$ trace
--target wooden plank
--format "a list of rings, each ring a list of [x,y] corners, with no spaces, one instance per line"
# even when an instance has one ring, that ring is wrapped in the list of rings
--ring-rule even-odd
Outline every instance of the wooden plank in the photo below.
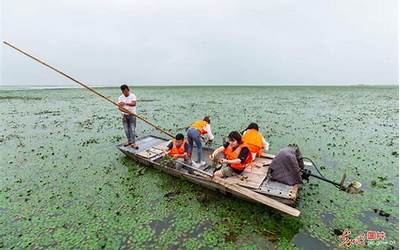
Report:
[[[158,149],[162,150],[166,149],[168,145],[171,141],[165,141],[167,142],[163,142],[157,145],[156,145],[152,147]]]
[[[297,193],[297,187],[270,180],[269,179],[264,181],[262,185],[259,189],[254,191],[264,194],[271,195],[275,197],[279,197],[287,199],[292,199],[297,196],[296,191]]]
[[[237,184],[246,187],[254,189],[258,189],[259,188],[266,177],[268,172],[268,166],[264,167],[263,165],[256,165],[257,163],[256,164],[246,167],[242,174],[235,176],[226,178],[226,181],[233,184]]]
[[[218,177],[214,177],[212,180],[216,183],[220,184],[248,198],[256,201],[276,209],[286,213],[293,216],[297,217],[300,215],[300,211],[295,208],[289,206],[277,201],[273,199],[257,193],[253,191],[235,184],[230,183],[223,179]]]
[[[296,200],[297,198],[298,193],[300,185],[298,184],[297,184],[293,186],[291,190],[291,199]]]
[[[159,149],[154,148],[150,148],[148,149],[143,151],[136,154],[140,156],[148,159],[161,154],[163,153],[163,151]]]
[[[273,159],[263,158],[257,157],[253,162],[252,164],[256,166],[262,167],[263,166],[269,166],[271,164],[272,160]]]
[[[261,153],[261,157],[272,159],[275,158],[275,155],[271,154],[263,153]]]

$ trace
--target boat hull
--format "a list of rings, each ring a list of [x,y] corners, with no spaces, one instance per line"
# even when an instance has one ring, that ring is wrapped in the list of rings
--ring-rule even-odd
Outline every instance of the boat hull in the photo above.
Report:
[[[120,145],[117,146],[120,151],[136,162],[146,166],[155,168],[172,176],[178,177],[182,179],[209,189],[218,191],[226,195],[229,194],[236,197],[250,202],[257,203],[258,202],[228,188],[212,181],[212,179],[203,175],[199,175],[194,172],[189,172],[182,169],[165,166],[160,163],[161,158],[156,155],[152,157],[151,152],[146,155],[145,152],[157,145],[169,142],[164,138],[153,136],[147,136],[137,140],[139,146],[138,150]],[[265,192],[270,188],[262,189],[263,188],[254,189],[248,188],[251,190],[257,192],[287,205],[293,205],[296,201],[297,197],[298,187],[291,187],[291,197],[280,197],[269,195]],[[204,146],[203,151],[204,154],[210,154],[213,150]]]

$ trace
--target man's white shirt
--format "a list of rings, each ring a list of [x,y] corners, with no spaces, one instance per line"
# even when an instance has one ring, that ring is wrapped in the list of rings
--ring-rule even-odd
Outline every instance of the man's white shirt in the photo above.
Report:
[[[132,93],[130,93],[128,97],[122,94],[118,99],[118,102],[131,103],[132,101],[136,101],[136,96]],[[123,105],[123,109],[124,108],[135,114],[136,114],[136,106]],[[126,113],[121,111],[122,114],[126,114]]]

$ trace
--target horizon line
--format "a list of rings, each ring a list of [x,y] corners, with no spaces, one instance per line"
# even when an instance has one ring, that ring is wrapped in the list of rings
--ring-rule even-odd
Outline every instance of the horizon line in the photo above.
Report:
[[[358,87],[366,86],[373,87],[392,87],[399,86],[399,83],[387,84],[331,84],[138,84],[120,83],[122,84],[126,84],[131,87]],[[0,89],[4,89],[8,88],[15,89],[64,89],[85,88],[78,85],[38,85],[34,84],[30,85],[6,85],[0,84]],[[119,88],[120,84],[116,85],[92,85],[89,87],[98,88]]]

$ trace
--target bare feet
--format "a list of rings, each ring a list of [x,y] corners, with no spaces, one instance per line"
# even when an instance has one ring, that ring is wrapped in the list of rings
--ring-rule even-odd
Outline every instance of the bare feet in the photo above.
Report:
[[[135,149],[139,149],[139,146],[136,144],[133,143],[129,145],[131,147]]]

